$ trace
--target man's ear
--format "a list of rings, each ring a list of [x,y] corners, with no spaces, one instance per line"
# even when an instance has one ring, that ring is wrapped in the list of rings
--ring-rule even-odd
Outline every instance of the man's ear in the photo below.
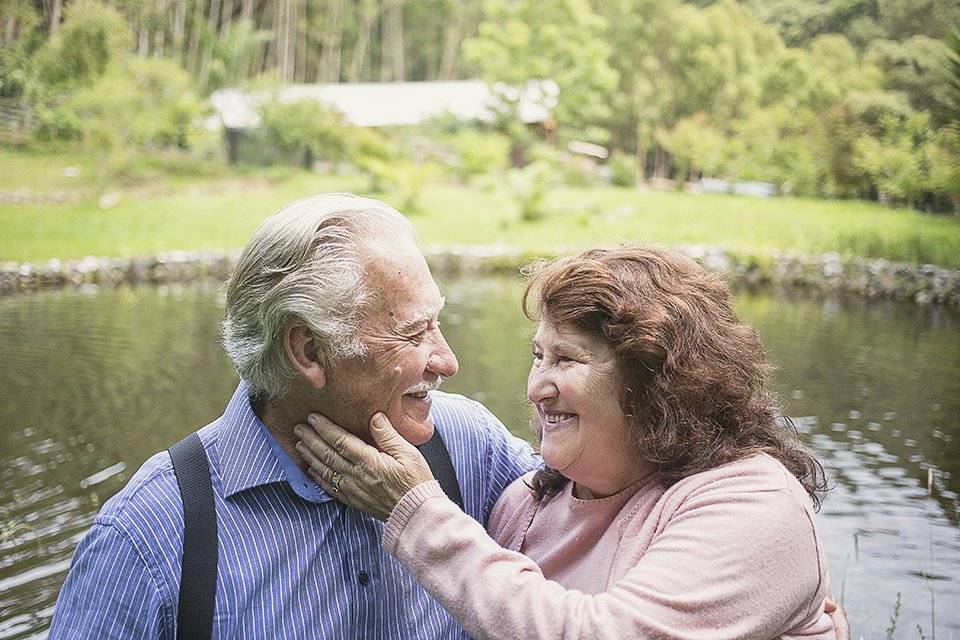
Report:
[[[326,382],[325,369],[325,363],[321,357],[315,337],[307,327],[298,323],[291,323],[285,328],[283,336],[285,352],[292,366],[308,384],[318,390],[323,388]]]

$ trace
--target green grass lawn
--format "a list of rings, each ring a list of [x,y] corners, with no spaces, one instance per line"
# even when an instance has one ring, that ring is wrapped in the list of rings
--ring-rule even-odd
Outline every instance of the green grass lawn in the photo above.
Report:
[[[538,222],[520,222],[518,205],[506,188],[485,189],[435,182],[423,189],[420,212],[410,215],[425,243],[473,245],[505,244],[527,251],[569,250],[593,244],[637,241],[664,244],[709,244],[749,253],[766,253],[776,250],[803,253],[836,252],[960,268],[960,221],[865,202],[688,194],[609,187],[557,189],[548,198],[550,214]],[[231,171],[221,165],[146,163],[120,187],[108,187],[95,179],[95,161],[61,154],[26,154],[0,150],[0,192],[74,193],[66,204],[34,204],[0,205],[0,261],[35,261],[53,258],[71,259],[89,255],[112,256],[148,255],[167,250],[224,249],[242,247],[259,221],[292,199],[328,191],[364,192],[369,182],[363,177],[314,174],[291,169]],[[122,195],[118,205],[101,211],[96,195],[112,188]],[[64,178],[64,166],[80,167],[80,177]],[[380,198],[399,205],[396,194],[377,194]]]

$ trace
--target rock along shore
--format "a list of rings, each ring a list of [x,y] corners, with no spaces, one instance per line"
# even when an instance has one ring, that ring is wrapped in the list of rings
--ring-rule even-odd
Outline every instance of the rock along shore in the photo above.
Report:
[[[865,297],[909,300],[921,305],[938,304],[960,308],[960,271],[929,265],[920,266],[884,260],[842,256],[833,252],[820,255],[803,255],[780,253],[761,255],[740,254],[709,246],[691,245],[672,247],[712,270],[724,274],[732,284],[754,286],[772,285],[805,287],[820,291],[854,293]],[[182,282],[201,279],[227,279],[239,257],[240,250],[225,252],[197,252],[177,251],[159,254],[152,257],[126,259],[91,257],[70,261],[53,260],[37,263],[8,262],[0,264],[0,294],[12,294],[52,288],[148,283]],[[521,267],[541,257],[561,252],[524,253],[506,246],[427,246],[424,251],[432,268],[440,273],[497,273],[516,274]]]

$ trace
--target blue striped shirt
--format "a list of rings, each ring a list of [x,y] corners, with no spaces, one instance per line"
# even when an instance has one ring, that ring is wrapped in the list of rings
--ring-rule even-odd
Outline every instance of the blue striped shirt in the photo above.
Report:
[[[383,524],[330,498],[291,461],[251,408],[242,382],[221,417],[198,431],[211,465],[219,532],[219,561],[213,638],[464,638],[465,634],[450,617],[381,546]],[[174,639],[183,534],[182,502],[168,452],[152,455],[122,490],[104,504],[90,531],[78,547],[55,609],[50,638],[143,638]],[[436,392],[431,414],[451,454],[468,514],[483,523],[506,485],[536,464],[529,446],[516,438],[481,404],[460,396]]]

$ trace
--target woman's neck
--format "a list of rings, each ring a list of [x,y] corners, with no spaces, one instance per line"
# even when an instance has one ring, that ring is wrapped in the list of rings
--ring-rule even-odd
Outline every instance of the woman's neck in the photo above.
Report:
[[[643,465],[639,467],[635,466],[620,473],[606,474],[602,478],[572,479],[574,483],[572,490],[574,497],[583,500],[601,499],[614,495],[633,485],[651,474],[654,470],[648,465]]]

